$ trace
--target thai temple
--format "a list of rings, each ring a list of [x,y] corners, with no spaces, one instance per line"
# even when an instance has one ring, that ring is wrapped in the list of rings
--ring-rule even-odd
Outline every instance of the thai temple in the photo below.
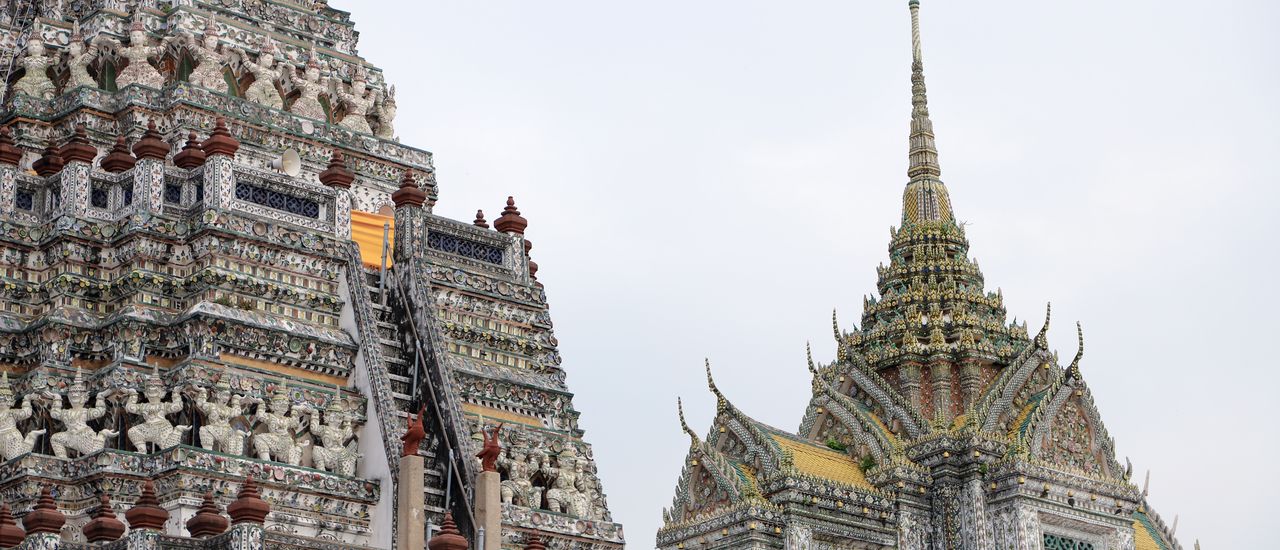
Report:
[[[614,522],[562,368],[547,299],[516,200],[496,191],[486,217],[461,222],[432,214],[440,192],[430,152],[399,143],[395,131],[396,93],[381,70],[359,56],[351,15],[316,0],[0,0],[0,66],[5,71],[0,106],[0,514],[0,548],[259,549],[611,549],[625,546],[622,527]]]
[[[860,327],[843,328],[832,318],[838,353],[828,365],[809,360],[813,395],[794,433],[753,420],[716,387],[708,364],[707,380],[718,404],[708,435],[700,437],[679,417],[691,441],[671,507],[663,510],[664,525],[656,535],[661,550],[730,549],[1071,550],[1181,550],[1173,532],[1149,505],[1146,488],[1134,485],[1129,461],[1120,464],[1082,373],[1083,335],[1071,361],[1060,360],[1045,340],[1051,316],[1038,329],[1007,322],[1001,293],[987,290],[940,175],[923,74],[917,0],[910,0],[913,58],[908,180],[903,195],[901,227],[891,229],[888,265],[878,267],[877,297],[865,298]]]

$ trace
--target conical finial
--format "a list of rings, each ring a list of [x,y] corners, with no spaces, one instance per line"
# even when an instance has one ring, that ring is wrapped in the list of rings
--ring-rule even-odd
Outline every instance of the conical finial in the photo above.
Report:
[[[193,131],[189,131],[188,139],[180,152],[175,155],[173,159],[174,165],[180,168],[189,170],[196,168],[205,164],[207,156],[201,148],[200,143],[197,139],[197,134]]]
[[[228,519],[222,516],[214,499],[211,491],[206,490],[202,504],[196,514],[185,523],[191,538],[205,538],[221,534],[226,531],[230,523]]]
[[[397,209],[406,206],[417,207],[421,207],[427,197],[426,193],[420,189],[416,182],[412,169],[406,169],[402,177],[400,186],[398,190],[392,193],[391,197]]]
[[[439,533],[430,540],[427,545],[429,550],[467,550],[469,544],[465,538],[460,535],[453,520],[451,512],[446,512]]]
[[[83,123],[77,123],[74,134],[66,145],[63,146],[59,153],[64,162],[69,162],[76,161],[88,163],[92,163],[98,152],[97,148],[92,145],[88,137],[87,132]]]
[[[125,135],[121,134],[117,136],[114,146],[100,162],[101,168],[105,171],[115,173],[123,172],[132,169],[136,163],[136,159],[128,148]]]
[[[319,179],[323,185],[338,188],[349,189],[355,178],[355,174],[348,168],[345,162],[345,157],[341,150],[335,148],[332,153],[330,162],[327,167],[327,169],[319,174]]]
[[[0,127],[0,164],[6,164],[17,167],[23,155],[23,151],[16,146],[11,134],[9,126]]]
[[[28,535],[37,534],[45,534],[58,535],[66,521],[65,517],[59,510],[52,496],[51,490],[48,485],[44,485],[40,496],[33,510],[23,518],[23,525]]]
[[[100,501],[100,508],[93,514],[93,518],[82,527],[82,532],[90,543],[104,542],[111,542],[119,539],[126,530],[125,524],[117,518],[116,514],[112,508],[110,497],[106,494],[102,494]],[[4,542],[0,541],[0,547]]]
[[[53,139],[48,139],[42,157],[33,162],[32,167],[41,177],[48,177],[61,171],[65,164],[59,153],[59,149],[54,144]]]
[[[22,527],[18,526],[12,515],[10,506],[8,502],[4,502],[0,507],[0,547],[5,548],[11,548],[22,543],[26,536],[26,532]]]
[[[486,229],[490,227],[485,218],[482,210],[477,210],[476,217],[472,225]]]
[[[201,143],[201,148],[208,157],[219,155],[233,157],[238,150],[240,144],[236,139],[232,137],[230,132],[226,125],[226,119],[220,116],[215,119],[215,126],[209,138]]]
[[[526,545],[524,546],[524,550],[546,550],[547,547],[543,544],[539,535],[536,532],[529,535]],[[1199,550],[1198,540],[1196,550]]]
[[[527,221],[520,216],[520,212],[516,209],[513,197],[509,196],[503,212],[500,218],[495,222],[494,227],[497,231],[505,233],[517,233],[523,235],[527,225]]]
[[[142,137],[133,147],[133,153],[139,160],[148,158],[163,161],[167,156],[170,150],[169,145],[164,142],[156,124],[154,118],[148,122],[148,126]]]
[[[11,388],[8,376],[6,371],[0,374],[0,395],[4,395],[11,396],[12,394]]]
[[[237,500],[228,505],[227,512],[230,516],[233,524],[248,523],[264,524],[265,518],[270,513],[270,505],[265,500],[261,499],[251,474],[245,478],[238,494]]]
[[[132,530],[148,529],[158,531],[162,531],[170,516],[169,512],[160,506],[151,479],[144,483],[142,493],[131,509],[126,512],[126,520]]]

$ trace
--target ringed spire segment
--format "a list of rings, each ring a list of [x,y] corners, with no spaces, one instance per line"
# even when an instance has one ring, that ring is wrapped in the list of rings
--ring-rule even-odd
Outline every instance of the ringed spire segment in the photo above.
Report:
[[[903,204],[903,224],[908,225],[923,223],[954,222],[954,216],[947,189],[940,180],[940,169],[934,134],[927,106],[927,97],[923,69],[918,11],[920,6],[918,0],[909,0],[912,23],[912,110],[908,174],[910,181],[904,193]]]

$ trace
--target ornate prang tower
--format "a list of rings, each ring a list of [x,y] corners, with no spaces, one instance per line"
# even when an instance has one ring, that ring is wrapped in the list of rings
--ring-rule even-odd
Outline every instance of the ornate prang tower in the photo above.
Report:
[[[555,548],[622,548],[622,527],[613,521],[562,370],[544,288],[537,280],[524,218],[506,195],[494,196],[495,222],[450,220],[432,213],[440,194],[430,152],[401,144],[395,135],[396,94],[380,70],[360,57],[351,17],[322,0],[31,0],[0,3],[3,91],[0,96],[0,425],[0,490],[15,516],[48,527],[65,511],[65,529],[34,533],[43,545],[119,538],[114,510],[130,513],[129,548],[394,548],[400,529],[399,502],[418,502],[407,515],[428,539],[450,514],[460,536],[475,542],[474,489],[482,424],[502,422],[498,467],[502,475],[501,532],[485,532],[487,542],[522,548],[535,530]],[[415,432],[422,476],[398,475],[409,411],[424,411]]]
[[[790,550],[845,548],[899,548],[905,550],[1086,550],[1181,549],[1172,533],[1146,503],[1146,492],[1130,483],[1131,466],[1121,466],[1079,368],[1084,342],[1068,367],[1061,366],[1047,344],[1048,312],[1042,329],[1032,338],[1025,325],[1008,324],[1000,292],[987,292],[977,264],[970,259],[963,225],[957,222],[941,173],[928,111],[922,59],[917,0],[909,0],[912,28],[912,107],[908,177],[903,196],[901,228],[891,228],[890,264],[878,267],[877,297],[865,298],[861,330],[842,331],[833,319],[838,356],[827,366],[809,360],[813,397],[795,434],[758,423],[734,407],[706,375],[719,404],[710,434],[703,441],[680,419],[692,442],[671,508],[663,511],[665,524],[656,537],[661,549],[783,548]]]

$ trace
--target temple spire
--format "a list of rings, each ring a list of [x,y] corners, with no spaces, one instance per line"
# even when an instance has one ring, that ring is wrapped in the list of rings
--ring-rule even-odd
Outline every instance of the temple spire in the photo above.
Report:
[[[929,117],[923,71],[918,13],[920,0],[909,0],[912,23],[912,44],[913,52],[912,75],[912,111],[908,175],[910,180],[904,193],[903,204],[903,226],[910,227],[919,224],[954,224],[955,220],[947,190],[939,178],[940,170],[932,125]]]
[[[913,181],[927,177],[938,178],[940,174],[932,125],[929,116],[923,71],[919,22],[919,0],[909,0],[912,24],[912,51],[913,55],[912,72],[912,115],[910,141],[910,163],[908,174]]]

